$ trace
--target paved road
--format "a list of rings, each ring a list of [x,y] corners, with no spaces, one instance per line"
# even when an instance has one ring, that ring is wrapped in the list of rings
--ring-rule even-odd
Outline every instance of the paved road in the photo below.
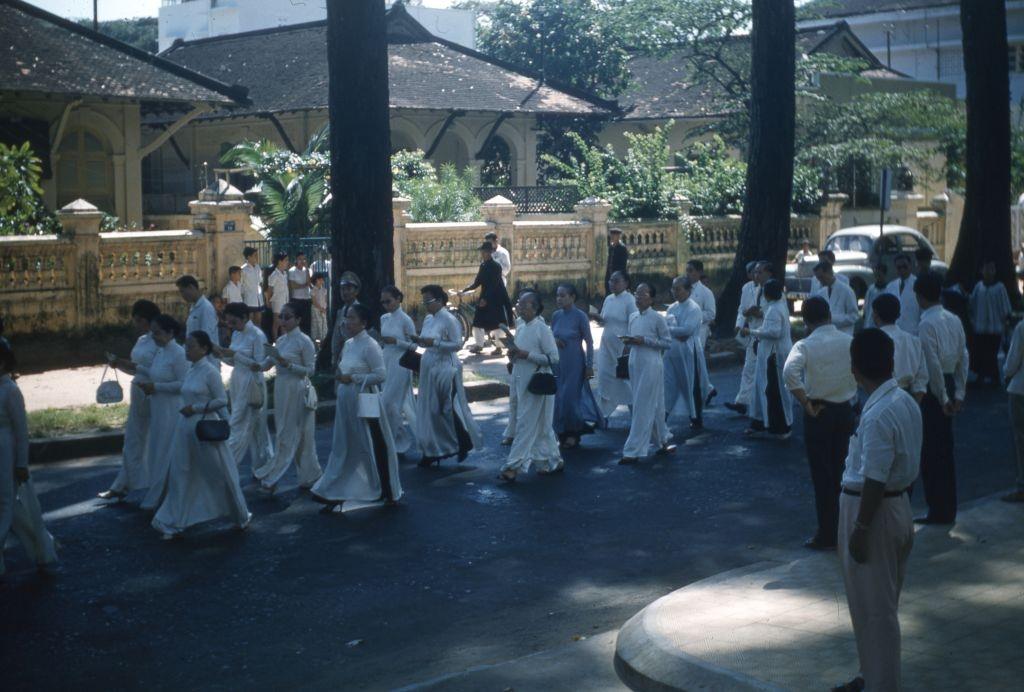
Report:
[[[615,465],[626,432],[621,427],[586,438],[585,448],[567,454],[567,472],[556,477],[532,477],[501,488],[493,480],[505,450],[495,446],[505,421],[502,401],[473,406],[491,446],[462,466],[428,470],[402,465],[407,497],[398,508],[364,508],[329,517],[317,514],[319,507],[293,489],[268,499],[249,484],[245,491],[256,517],[250,532],[208,530],[174,542],[160,542],[144,514],[131,505],[107,507],[89,498],[108,484],[116,468],[111,458],[81,460],[33,470],[52,529],[63,545],[64,573],[50,585],[33,577],[19,549],[8,550],[9,582],[0,586],[0,663],[7,689],[64,689],[72,682],[87,689],[384,689],[404,686],[569,645],[578,637],[613,631],[645,604],[687,583],[791,549],[811,533],[814,514],[800,438],[781,444],[744,440],[741,421],[717,406],[709,410],[706,433],[687,441],[674,458],[649,460],[629,469]],[[972,391],[957,430],[960,487],[964,501],[1011,485],[1013,476],[1003,396],[996,391]],[[737,388],[736,368],[714,373],[719,390],[730,397]],[[330,430],[319,430],[320,458],[326,459]]]

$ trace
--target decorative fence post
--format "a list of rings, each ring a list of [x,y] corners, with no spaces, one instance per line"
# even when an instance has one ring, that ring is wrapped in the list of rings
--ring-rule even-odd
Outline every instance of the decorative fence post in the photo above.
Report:
[[[77,199],[59,210],[57,214],[65,236],[73,238],[75,248],[74,265],[74,287],[76,318],[73,323],[79,329],[96,326],[102,311],[100,296],[100,227],[104,214],[94,206],[83,199]]]
[[[887,221],[919,230],[919,226],[917,214],[924,200],[924,196],[918,193],[903,191],[896,191],[891,194],[890,210],[887,216]]]
[[[692,203],[686,196],[676,195],[673,199],[678,209],[679,218],[676,224],[676,276],[684,275],[687,261],[690,255],[690,244],[688,234],[688,229],[691,223],[690,214]]]
[[[393,221],[393,269],[395,285],[405,292],[407,288],[404,265],[404,248],[408,230],[407,225],[411,218],[409,211],[411,200],[403,197],[394,192],[392,201]]]
[[[189,203],[193,229],[203,231],[206,237],[207,251],[205,255],[207,262],[203,275],[195,278],[205,282],[207,292],[220,291],[228,280],[228,268],[233,265],[241,265],[245,238],[250,228],[253,204],[245,199],[243,193],[223,180],[218,179],[199,193],[198,199]]]
[[[607,288],[604,284],[604,275],[608,258],[608,217],[613,205],[602,199],[591,196],[580,201],[574,208],[578,221],[590,223],[591,229],[591,239],[589,257],[591,266],[590,287],[591,296],[603,295],[607,292]]]
[[[496,233],[500,242],[511,252],[512,269],[509,279],[509,286],[515,286],[514,282],[517,253],[521,250],[515,246],[514,222],[516,217],[516,205],[503,196],[495,196],[483,203],[481,207],[481,215],[484,221],[490,226],[490,230]]]
[[[829,236],[840,229],[842,225],[842,209],[850,197],[843,193],[828,193],[825,198],[820,211],[820,221],[818,228],[817,249],[822,249]]]

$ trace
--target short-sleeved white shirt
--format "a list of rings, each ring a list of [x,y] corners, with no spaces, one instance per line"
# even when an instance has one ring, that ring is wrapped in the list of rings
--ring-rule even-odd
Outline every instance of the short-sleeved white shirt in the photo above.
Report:
[[[890,379],[873,392],[865,404],[857,430],[851,438],[842,481],[844,487],[861,490],[866,479],[883,482],[887,491],[900,491],[912,485],[918,474],[922,441],[922,421],[920,409],[913,397],[899,387],[895,379]]]

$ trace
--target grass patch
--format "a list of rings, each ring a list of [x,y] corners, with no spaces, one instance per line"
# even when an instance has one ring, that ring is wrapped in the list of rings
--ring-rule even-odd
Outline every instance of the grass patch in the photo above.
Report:
[[[50,408],[29,412],[27,416],[30,438],[43,438],[89,432],[100,432],[114,430],[124,426],[128,411],[128,403],[119,403],[111,405],[92,405],[69,408]]]

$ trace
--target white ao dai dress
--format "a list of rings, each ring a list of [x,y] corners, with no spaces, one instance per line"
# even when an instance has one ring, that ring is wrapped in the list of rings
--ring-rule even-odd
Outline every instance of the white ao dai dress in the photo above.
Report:
[[[150,367],[139,367],[136,372],[146,378],[154,385],[154,393],[149,397],[150,407],[150,424],[147,445],[147,460],[149,472],[149,489],[141,504],[144,509],[155,510],[165,493],[169,464],[169,450],[182,405],[180,395],[182,383],[189,369],[189,365],[182,346],[172,340],[163,346],[159,346]]]
[[[229,382],[231,436],[227,442],[236,464],[241,465],[248,451],[252,453],[251,468],[256,469],[265,465],[274,455],[267,423],[267,389],[263,369],[266,339],[264,332],[251,322],[246,322],[244,330],[232,332],[230,348],[234,353],[233,357],[224,360],[233,367]],[[262,391],[262,405],[257,407],[249,405],[249,390],[254,385]],[[253,365],[259,366],[259,370],[252,370]]]
[[[311,490],[315,497],[333,503],[354,500],[368,502],[384,499],[398,500],[402,496],[397,455],[387,415],[374,419],[360,418],[358,414],[359,393],[364,392],[378,392],[387,375],[381,348],[364,330],[345,341],[337,373],[352,376],[353,383],[338,384],[332,450],[323,475]],[[388,487],[385,491],[378,464],[387,470]]]
[[[139,337],[132,349],[130,359],[137,369],[130,386],[130,399],[128,415],[125,425],[122,466],[109,490],[122,495],[147,487],[149,483],[149,475],[147,453],[147,444],[151,419],[151,405],[149,399],[139,385],[150,380],[138,368],[150,369],[159,347],[148,332]]]
[[[670,417],[678,407],[680,413],[694,419],[699,418],[702,410],[701,405],[710,392],[704,350],[701,344],[702,308],[691,298],[683,302],[673,303],[667,310],[666,319],[672,339],[672,346],[664,355],[666,412]]]
[[[228,518],[240,527],[246,526],[251,518],[241,490],[236,465],[227,442],[199,441],[196,432],[197,424],[203,419],[222,418],[227,409],[228,401],[219,370],[212,365],[206,357],[193,364],[181,385],[181,407],[191,406],[195,413],[187,416],[180,413],[170,446],[167,490],[151,525],[162,533],[172,535],[182,532],[191,526],[221,518]]]
[[[383,344],[383,357],[387,373],[381,393],[382,402],[394,439],[396,452],[403,455],[413,446],[415,439],[413,431],[416,423],[415,404],[412,383],[412,371],[399,365],[399,360],[405,352],[416,347],[409,338],[416,334],[415,326],[412,320],[401,308],[381,316],[381,337],[395,337],[397,344]]]
[[[538,372],[552,373],[552,366],[557,366],[559,361],[558,349],[551,330],[542,317],[538,316],[527,323],[521,318],[516,320],[515,347],[530,353],[528,359],[515,359],[510,380],[510,387],[514,388],[516,405],[510,414],[516,417],[514,438],[507,461],[502,467],[502,471],[528,471],[531,465],[536,465],[540,471],[550,472],[559,469],[563,464],[553,426],[555,395],[539,395],[529,392],[528,385],[533,375]]]
[[[274,488],[294,461],[300,487],[309,488],[318,480],[322,473],[315,447],[315,412],[305,406],[306,387],[310,386],[309,379],[315,368],[315,346],[308,336],[296,327],[277,340],[276,347],[282,357],[289,363],[288,367],[276,366],[274,411],[276,438],[274,455],[262,466],[253,470],[253,474],[262,484],[264,488]],[[276,361],[268,357],[263,364],[265,368],[276,365]]]
[[[425,317],[420,337],[433,339],[434,343],[422,355],[416,413],[416,436],[425,460],[441,459],[456,455],[463,460],[470,450],[483,446],[479,430],[471,413],[462,380],[462,365],[457,356],[462,340],[461,328],[456,319],[448,310],[442,309],[435,314]],[[460,441],[459,426],[465,434]]]
[[[643,337],[643,345],[630,345],[629,360],[629,382],[632,392],[632,417],[629,435],[624,446],[623,457],[638,458],[646,456],[651,442],[659,449],[668,444],[672,436],[666,423],[665,408],[663,353],[673,346],[666,320],[652,308],[630,315],[627,335],[631,337]]]
[[[616,378],[616,367],[618,359],[623,353],[624,346],[619,337],[626,334],[630,316],[638,311],[634,296],[627,291],[606,296],[602,306],[601,315],[603,322],[603,330],[599,347],[595,360],[595,366],[597,378],[597,401],[603,415],[610,416],[619,405],[632,403],[632,395],[629,381]]]
[[[784,384],[782,369],[792,347],[792,341],[788,310],[784,299],[767,303],[761,326],[749,332],[757,341],[757,355],[754,390],[752,394],[750,418],[763,424],[764,428],[771,428],[770,411],[775,405],[769,406],[769,396],[781,406],[784,421],[775,421],[775,432],[783,432],[782,427],[788,428],[793,424],[792,395]]]

